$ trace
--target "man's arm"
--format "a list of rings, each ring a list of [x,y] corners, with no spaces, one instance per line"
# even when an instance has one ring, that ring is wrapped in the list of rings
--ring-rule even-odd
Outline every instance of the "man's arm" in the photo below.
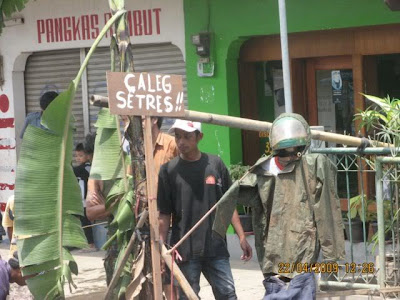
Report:
[[[245,234],[241,224],[239,216],[237,211],[235,208],[235,210],[232,217],[231,222],[239,238],[240,245],[243,251],[243,256],[242,254],[241,259],[247,261],[251,259],[252,257],[252,249],[248,242],[247,242]]]
[[[99,220],[104,220],[110,215],[110,211],[106,210],[104,197],[102,193],[103,186],[103,182],[99,180],[89,179],[88,182],[88,190],[86,204],[86,212],[87,216],[90,221]]]
[[[159,232],[163,242],[166,242],[167,238],[168,231],[170,226],[170,222],[171,216],[172,215],[168,214],[159,213]]]
[[[13,227],[8,227],[6,228],[9,240],[11,241],[13,237]]]

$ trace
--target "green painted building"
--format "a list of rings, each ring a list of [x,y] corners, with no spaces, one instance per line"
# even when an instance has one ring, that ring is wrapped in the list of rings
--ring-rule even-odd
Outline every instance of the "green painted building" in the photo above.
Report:
[[[358,92],[365,92],[382,95],[388,93],[393,96],[399,95],[400,83],[400,11],[393,11],[381,0],[303,0],[287,0],[286,4],[292,83],[293,105],[294,111],[302,114],[313,125],[322,125],[328,131],[357,133],[358,127],[352,120],[354,112],[365,107],[365,101]],[[270,121],[282,110],[282,74],[279,35],[279,21],[278,0],[216,0],[210,1],[184,0],[186,47],[186,62],[189,104],[191,110]],[[265,133],[244,132],[240,130],[206,124],[204,128],[205,137],[201,145],[202,150],[220,155],[227,165],[240,162],[250,164],[265,151],[266,145]],[[192,36],[204,32],[210,32],[210,62],[196,54],[196,47],[192,42]],[[339,96],[333,93],[333,73],[340,74],[343,85]],[[210,77],[201,77],[202,72]]]

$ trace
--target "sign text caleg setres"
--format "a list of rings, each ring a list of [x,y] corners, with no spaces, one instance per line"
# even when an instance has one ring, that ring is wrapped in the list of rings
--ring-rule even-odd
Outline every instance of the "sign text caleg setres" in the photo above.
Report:
[[[178,75],[143,73],[135,73],[107,72],[107,78],[109,105],[111,113],[122,115],[180,116],[184,116],[183,91],[182,76]]]

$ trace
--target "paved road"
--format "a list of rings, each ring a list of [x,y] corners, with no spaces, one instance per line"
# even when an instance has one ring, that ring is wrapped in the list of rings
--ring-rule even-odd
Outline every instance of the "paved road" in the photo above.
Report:
[[[78,287],[70,292],[66,284],[65,291],[67,299],[81,300],[101,299],[104,294],[106,288],[105,279],[105,274],[103,264],[104,251],[85,253],[81,251],[74,251],[73,254],[78,264],[79,270],[79,275],[72,278]],[[253,260],[249,262],[245,263],[239,260],[231,260],[232,270],[235,282],[237,293],[239,299],[262,299],[264,291],[262,284],[262,275],[259,269],[257,262]],[[27,290],[12,284],[12,291],[10,299],[29,299]],[[202,277],[201,282],[201,290],[200,295],[202,299],[214,299],[211,288],[206,280]],[[8,249],[6,243],[0,243],[0,254],[4,259],[8,254]]]

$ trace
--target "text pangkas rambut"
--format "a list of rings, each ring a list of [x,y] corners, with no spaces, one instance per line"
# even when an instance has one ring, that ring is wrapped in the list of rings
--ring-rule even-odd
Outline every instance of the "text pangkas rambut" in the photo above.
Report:
[[[183,97],[182,92],[178,93],[175,100],[170,95],[172,90],[171,77],[170,75],[153,75],[156,79],[151,81],[151,75],[140,73],[138,80],[134,80],[137,76],[134,74],[127,74],[124,79],[124,83],[127,91],[118,91],[116,94],[117,104],[116,106],[120,109],[126,109],[149,110],[155,111],[158,113],[169,113],[173,111],[174,107],[182,103]],[[132,84],[133,82],[137,84]]]

